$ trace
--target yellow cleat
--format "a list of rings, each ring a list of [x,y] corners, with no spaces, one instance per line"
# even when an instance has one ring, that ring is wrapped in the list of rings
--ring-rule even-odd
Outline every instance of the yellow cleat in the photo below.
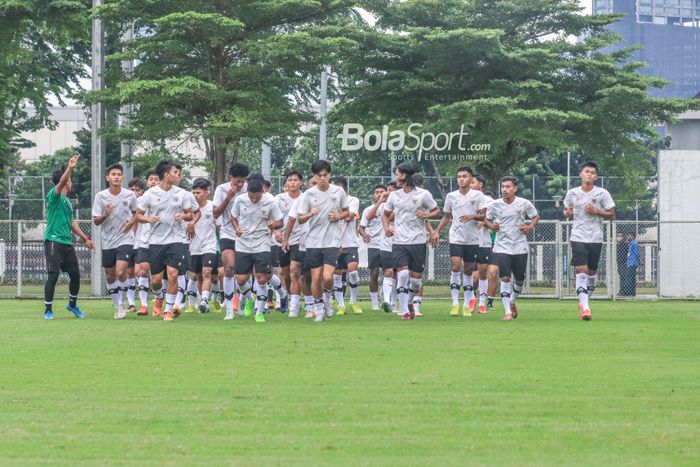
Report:
[[[459,316],[459,306],[457,305],[453,305],[450,311],[450,316]]]
[[[462,308],[463,316],[467,317],[471,317],[472,316],[472,312],[467,305]]]
[[[195,310],[194,306],[188,304],[184,311],[184,313],[191,313],[195,312]]]
[[[338,307],[336,313],[336,315],[341,316],[345,315],[346,311],[345,307]]]
[[[354,303],[350,305],[355,315],[359,315],[363,314],[363,310],[355,303]]]

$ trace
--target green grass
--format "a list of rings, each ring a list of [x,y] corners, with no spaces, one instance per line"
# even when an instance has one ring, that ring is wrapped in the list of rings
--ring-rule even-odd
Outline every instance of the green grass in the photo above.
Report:
[[[88,317],[79,322],[58,305],[54,322],[43,321],[40,301],[0,301],[0,464],[55,463],[69,465],[121,464],[432,464],[696,465],[700,455],[700,390],[700,312],[694,302],[593,302],[593,322],[580,322],[575,301],[521,301],[518,321],[502,322],[500,312],[469,318],[447,316],[449,302],[424,303],[425,317],[407,323],[381,312],[334,318],[320,326],[302,318],[293,321],[276,313],[263,325],[250,319],[223,323],[221,314],[185,315],[173,323],[133,316],[115,323],[108,301],[83,301]]]

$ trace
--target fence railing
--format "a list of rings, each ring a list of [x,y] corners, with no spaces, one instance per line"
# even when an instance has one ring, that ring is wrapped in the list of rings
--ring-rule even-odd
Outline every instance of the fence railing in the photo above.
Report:
[[[695,247],[700,239],[700,222],[617,221],[605,223],[605,235],[597,277],[598,283],[594,297],[612,299],[623,297],[660,297],[693,298],[700,296],[696,279],[697,255]],[[43,296],[43,286],[46,276],[46,266],[43,247],[43,238],[45,225],[44,221],[0,221],[0,298],[17,297],[30,298]],[[531,297],[552,298],[575,298],[575,277],[570,263],[571,249],[568,241],[572,222],[552,221],[541,221],[528,236],[530,248],[524,294]],[[450,273],[449,246],[444,241],[434,248],[429,246],[425,273],[426,297],[449,298],[448,284]],[[87,296],[91,294],[92,253],[79,241],[75,245],[81,272],[81,296]],[[635,233],[640,253],[638,266],[631,268],[627,266],[626,242],[620,241],[620,234],[626,239],[630,233]],[[366,252],[363,245],[360,250],[361,282],[366,286],[369,274],[366,266]],[[62,275],[56,292],[60,296],[67,294],[67,277]],[[93,227],[90,221],[77,221],[81,228],[92,235]],[[100,270],[96,277],[103,277]]]

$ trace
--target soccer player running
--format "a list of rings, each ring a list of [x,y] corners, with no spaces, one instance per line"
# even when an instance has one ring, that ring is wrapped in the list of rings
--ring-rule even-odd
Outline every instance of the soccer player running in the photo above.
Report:
[[[218,266],[216,227],[216,220],[213,215],[213,203],[207,199],[211,192],[211,183],[207,179],[199,178],[193,182],[192,193],[198,204],[200,216],[188,225],[188,231],[194,231],[190,244],[190,270],[195,276],[196,280],[192,281],[199,285],[201,299],[198,307],[200,313],[207,313],[209,309],[209,300],[212,284],[212,270]]]
[[[479,250],[477,258],[477,270],[479,297],[479,304],[478,313],[485,314],[488,308],[493,309],[493,296],[497,282],[498,273],[497,266],[494,266],[494,277],[490,280],[488,272],[489,265],[492,252],[493,241],[490,229],[485,226],[483,221],[480,221],[476,223],[479,231]],[[488,205],[494,199],[492,193],[483,191],[486,181],[484,177],[479,174],[475,174],[471,184],[471,189],[483,192]]]
[[[268,291],[267,286],[268,276],[271,271],[271,251],[270,228],[277,229],[282,226],[284,217],[277,204],[273,195],[269,193],[263,193],[263,184],[260,180],[254,179],[248,182],[247,193],[237,197],[231,210],[231,222],[237,237],[235,273],[239,289],[244,296],[248,291],[250,274],[254,272],[256,277],[255,285],[256,291],[255,316],[256,322],[265,322],[264,314],[266,305]]]
[[[347,273],[347,282],[350,289],[349,305],[355,315],[360,315],[364,312],[356,302],[359,290],[360,278],[358,267],[359,255],[358,251],[359,245],[357,233],[357,221],[360,203],[358,198],[349,195],[347,189],[347,179],[343,177],[335,177],[332,181],[333,185],[342,188],[348,199],[348,212],[341,224],[341,246],[334,275],[334,293],[338,308],[337,315],[345,315],[345,306],[343,290],[343,274]]]
[[[302,180],[303,176],[297,170],[291,170],[285,174],[285,191],[275,196],[275,200],[284,216],[282,229],[272,231],[273,249],[273,264],[276,256],[279,269],[279,274],[285,289],[291,292],[292,284],[290,269],[292,251],[289,249],[283,249],[284,236],[289,218],[289,214],[293,205],[302,194],[301,189]],[[294,249],[298,250],[298,241]],[[299,298],[299,291],[297,290],[297,301]]]
[[[573,217],[573,227],[570,240],[572,251],[572,264],[575,269],[576,286],[579,300],[580,319],[587,321],[591,320],[591,311],[589,305],[589,299],[595,289],[596,277],[601,251],[603,239],[603,219],[611,221],[615,219],[615,203],[607,190],[594,185],[597,178],[597,164],[593,161],[588,161],[583,164],[580,172],[581,186],[569,190],[564,199],[564,215],[568,218]]]
[[[379,207],[386,199],[385,195],[387,192],[386,186],[381,184],[377,184],[374,189],[373,195],[375,203],[365,208],[362,213],[359,229],[359,233],[363,240],[367,244],[368,266],[370,271],[369,286],[372,310],[380,310],[379,306],[378,281],[380,269],[385,270],[382,266],[381,249],[382,243],[385,238],[381,216],[377,216],[377,211]],[[368,215],[371,211],[375,212],[370,221]]]
[[[440,212],[436,202],[429,191],[417,187],[413,178],[416,170],[409,164],[404,163],[399,165],[396,169],[397,182],[403,187],[388,196],[384,209],[382,219],[385,235],[389,237],[394,237],[392,252],[393,262],[397,269],[397,294],[400,305],[400,310],[403,320],[412,320],[415,316],[412,302],[414,297],[420,290],[422,283],[422,277],[426,256],[425,220],[439,217]],[[395,214],[394,227],[390,226],[391,214]]]
[[[172,321],[174,317],[173,310],[177,296],[179,271],[186,256],[184,249],[185,231],[178,225],[182,221],[190,222],[193,218],[192,208],[185,191],[177,186],[180,178],[180,170],[168,160],[162,160],[157,165],[156,172],[160,180],[158,185],[148,190],[137,202],[136,218],[139,223],[150,223],[150,228],[148,240],[149,247],[151,274],[151,286],[158,299],[162,300],[162,285],[164,274],[168,281],[165,296],[165,309],[162,314],[164,321]],[[154,306],[154,313],[160,314],[161,310],[157,310],[158,302]]]
[[[317,160],[312,164],[311,169],[317,185],[305,192],[298,213],[297,220],[301,225],[309,223],[308,231],[306,235],[306,253],[305,262],[311,273],[311,285],[314,298],[315,322],[323,322],[325,317],[332,317],[333,311],[331,303],[334,283],[333,275],[336,267],[342,234],[340,221],[347,219],[349,205],[347,196],[342,188],[330,184],[331,166],[326,160]]]
[[[123,167],[119,164],[113,164],[106,169],[106,179],[110,187],[97,193],[93,202],[92,213],[94,224],[100,227],[102,244],[102,266],[105,270],[107,289],[115,308],[114,319],[124,319],[126,315],[126,296],[128,289],[128,268],[132,260],[135,240],[133,229],[136,220],[133,214],[136,210],[137,204],[136,195],[131,191],[122,188],[123,178]]]
[[[302,267],[304,260],[304,252],[300,250],[301,232],[303,227],[307,227],[309,225],[303,226],[296,222],[297,212],[298,206],[303,196],[301,190],[301,186],[303,177],[299,172],[292,170],[286,174],[286,185],[288,189],[288,195],[294,199],[286,215],[284,222],[284,228],[281,251],[289,260],[289,285],[288,289],[290,295],[289,318],[294,318],[298,317],[301,305],[301,295],[303,287],[302,274]],[[283,260],[279,261],[282,265]]]
[[[491,261],[498,265],[501,282],[501,295],[505,313],[504,320],[508,321],[517,318],[518,314],[516,303],[518,295],[522,293],[527,266],[528,250],[527,234],[531,232],[540,219],[536,209],[530,201],[516,196],[518,188],[518,178],[507,175],[500,180],[502,197],[490,203],[487,208],[485,223],[487,227],[497,232]],[[511,289],[511,275],[515,279]]]
[[[45,285],[45,304],[44,319],[50,320],[54,318],[52,307],[56,284],[61,272],[66,272],[69,276],[69,301],[66,309],[74,314],[76,318],[84,319],[84,314],[77,305],[77,299],[80,287],[80,275],[78,261],[72,241],[71,232],[81,238],[90,250],[94,249],[94,245],[89,237],[83,233],[73,217],[73,207],[67,196],[72,187],[71,175],[79,160],[80,155],[73,155],[69,160],[67,166],[57,169],[52,176],[55,187],[50,190],[46,197],[47,211],[47,222],[44,237],[44,249],[46,260],[48,276]]]
[[[135,302],[138,283],[137,278],[137,266],[136,261],[138,253],[139,244],[139,240],[137,236],[138,227],[142,225],[138,223],[134,220],[132,229],[134,236],[134,241],[133,250],[127,271],[128,278],[127,280],[128,284],[127,297],[128,305],[127,312],[136,312],[136,302]],[[127,185],[128,189],[138,198],[144,193],[145,186],[142,180],[138,178],[132,178]]]
[[[240,164],[232,164],[229,169],[229,181],[218,186],[215,191],[213,202],[213,213],[216,219],[221,218],[220,242],[221,252],[221,257],[224,267],[223,289],[226,314],[224,319],[229,320],[234,318],[234,310],[233,297],[236,291],[235,267],[235,253],[236,235],[231,222],[231,210],[235,197],[245,191],[245,181],[250,172],[247,166]]]
[[[439,240],[440,233],[450,222],[449,239],[451,270],[450,282],[452,301],[451,316],[459,316],[459,291],[461,283],[464,291],[464,300],[462,310],[464,316],[471,317],[477,302],[474,292],[472,275],[475,269],[479,251],[479,233],[477,222],[484,219],[486,207],[486,198],[481,192],[470,188],[473,175],[472,168],[465,166],[457,168],[457,181],[458,189],[447,194],[444,202],[443,217],[437,227],[431,235],[430,240],[435,246]]]

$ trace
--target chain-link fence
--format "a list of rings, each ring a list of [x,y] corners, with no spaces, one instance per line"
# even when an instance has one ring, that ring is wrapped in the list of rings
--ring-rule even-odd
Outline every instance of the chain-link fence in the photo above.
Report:
[[[654,298],[659,297],[692,298],[700,296],[700,288],[695,277],[697,262],[693,246],[700,240],[700,222],[617,221],[604,223],[605,234],[597,277],[596,298]],[[45,223],[41,221],[0,221],[0,297],[14,297],[31,298],[42,297],[46,271],[43,243]],[[572,222],[541,221],[528,236],[530,248],[524,294],[528,296],[544,298],[575,298],[575,276],[571,264],[571,249],[568,241]],[[450,257],[449,246],[444,239],[436,248],[429,246],[425,270],[425,295],[434,298],[449,298]],[[79,241],[75,245],[80,267],[82,288],[81,295],[86,296],[91,293],[92,253]],[[360,252],[361,276],[366,285],[370,274],[366,267],[366,252],[363,245]],[[56,294],[64,297],[67,293],[67,277],[62,274]],[[77,221],[82,230],[90,235],[94,229],[89,221]]]

